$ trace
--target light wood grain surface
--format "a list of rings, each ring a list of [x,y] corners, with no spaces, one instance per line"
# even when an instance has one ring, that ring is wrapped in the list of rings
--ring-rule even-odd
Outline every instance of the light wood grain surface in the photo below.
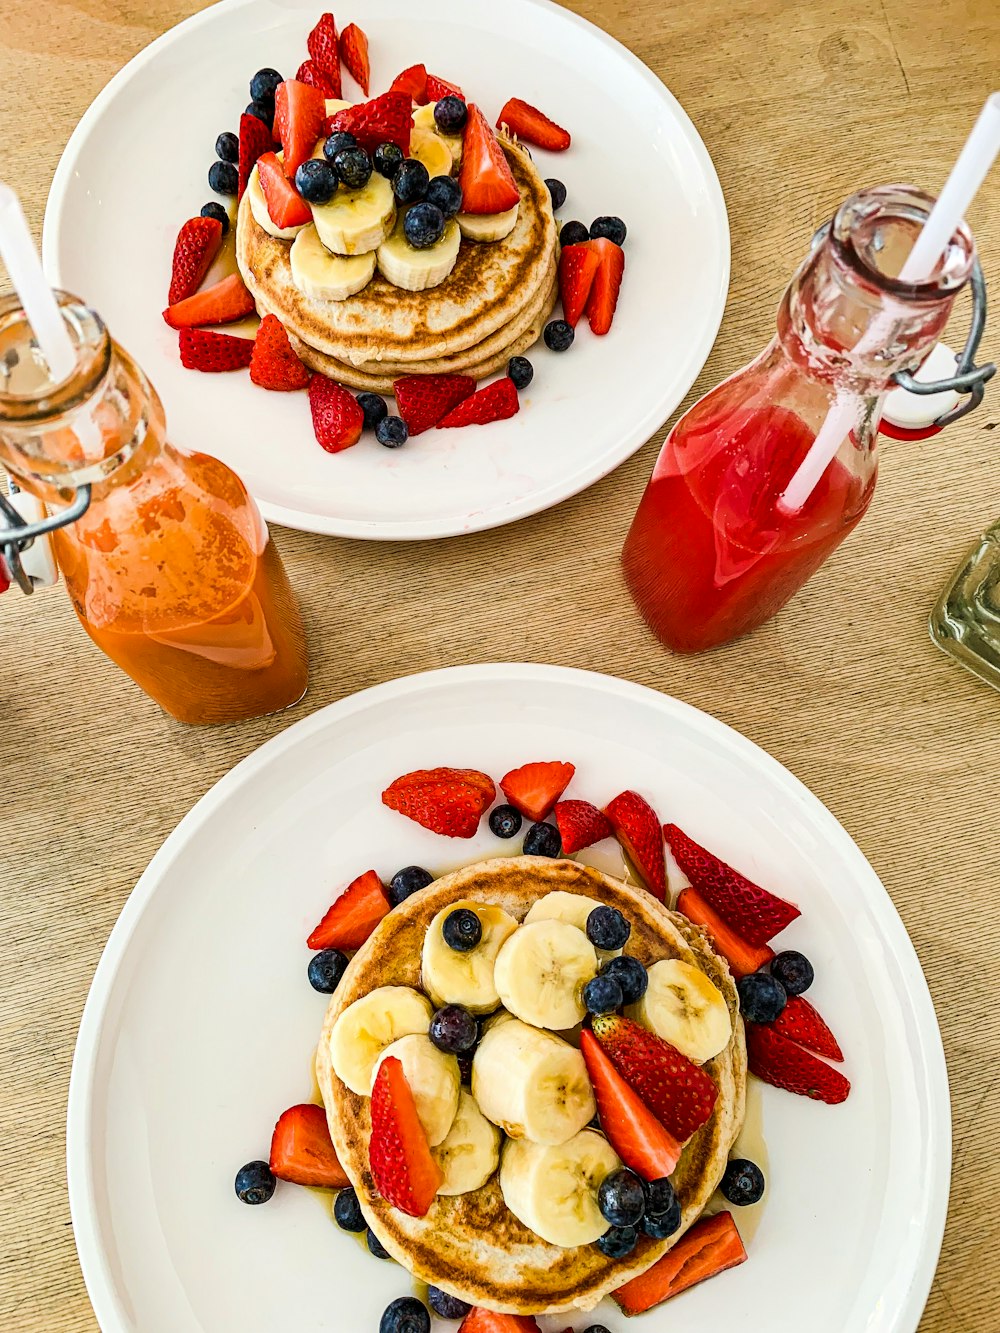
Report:
[[[425,545],[363,545],[280,530],[275,535],[303,601],[312,647],[312,688],[295,715],[219,730],[189,730],[167,720],[81,633],[62,590],[0,601],[0,758],[5,804],[0,850],[0,1161],[0,1328],[24,1333],[96,1329],[74,1249],[64,1175],[64,1116],[73,1044],[84,999],[104,942],[133,883],[175,822],[235,763],[298,716],[375,682],[441,665],[497,660],[549,661],[613,673],[676,695],[733,725],[777,756],[832,808],[877,868],[917,946],[937,1008],[950,1071],[954,1121],[953,1188],[947,1235],[921,1333],[983,1333],[1000,1328],[1000,1096],[1000,913],[995,812],[1000,774],[1000,697],[957,668],[927,641],[926,613],[965,548],[1000,511],[1000,388],[994,385],[983,410],[936,440],[886,449],[876,499],[862,526],[783,614],[749,640],[691,660],[667,655],[644,630],[622,590],[617,552],[663,433],[601,484],[550,512],[499,531]],[[576,0],[573,7],[633,48],[679,97],[706,141],[723,183],[732,225],[733,281],[722,332],[688,402],[745,361],[771,336],[774,305],[816,226],[858,185],[898,179],[936,189],[1000,68],[1000,7],[992,0],[707,0]],[[0,17],[0,173],[21,192],[36,228],[58,156],[78,118],[114,72],[164,30],[200,7],[196,0],[8,0]],[[970,215],[988,278],[1000,278],[1000,172],[995,172]],[[1000,360],[999,308],[983,351]],[[749,1330],[767,1327],[762,1311],[741,1320]]]

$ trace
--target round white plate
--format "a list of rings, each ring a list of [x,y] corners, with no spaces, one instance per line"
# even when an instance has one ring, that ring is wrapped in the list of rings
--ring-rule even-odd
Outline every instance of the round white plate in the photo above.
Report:
[[[736,732],[683,703],[610,677],[546,666],[490,665],[421,674],[365,691],[308,716],[242,762],[204,797],[165,842],[134,889],[108,941],[83,1016],[70,1087],[68,1157],[72,1217],[84,1273],[103,1333],[285,1333],[290,1329],[375,1333],[384,1305],[413,1288],[403,1269],[373,1258],[335,1226],[316,1193],[282,1185],[267,1207],[247,1208],[233,1195],[233,1175],[245,1160],[266,1155],[272,1123],[287,1104],[310,1098],[310,1060],[326,1004],[307,984],[305,936],[342,885],[371,865],[386,877],[410,862],[439,873],[506,848],[487,831],[467,843],[439,838],[381,806],[379,794],[393,778],[410,769],[444,764],[482,768],[497,778],[521,761],[561,757],[578,766],[570,792],[603,803],[628,786],[646,793],[658,812],[803,909],[781,942],[808,952],[818,972],[811,996],[841,1038],[854,1091],[836,1108],[763,1087],[763,1130],[769,1157],[768,1193],[744,1266],[684,1294],[634,1325],[651,1333],[695,1333],[750,1324],[777,1333],[914,1333],[931,1282],[943,1231],[950,1166],[949,1099],[940,1035],[919,963],[890,899],[856,845],[821,803],[779,764]],[[627,1323],[609,1302],[590,1321],[622,1333]],[[547,1333],[567,1328],[564,1316],[542,1322]]]
[[[582,326],[569,353],[557,355],[539,345],[530,353],[537,372],[517,417],[484,430],[430,431],[396,453],[367,437],[342,455],[326,455],[314,442],[306,397],[257,390],[245,374],[203,375],[181,368],[175,334],[161,321],[176,230],[212,196],[205,179],[219,131],[237,129],[253,71],[268,64],[291,76],[305,56],[305,39],[321,8],[316,0],[224,0],[175,27],[132,60],[99,95],[74,132],[55,175],[45,219],[44,254],[49,277],[98,308],[115,336],[141,363],[164,398],[172,441],[218,455],[239,472],[270,520],[296,528],[357,538],[434,538],[497,526],[550,507],[606,475],[643,444],[680,402],[701,369],[718,331],[729,281],[729,223],[716,173],[702,141],[677,101],[643,64],[599,29],[545,0],[360,0],[352,15],[370,34],[374,92],[383,91],[400,70],[416,61],[462,85],[494,119],[509,96],[520,96],[550,110],[575,136],[568,153],[535,155],[543,175],[563,178],[569,193],[562,220],[618,213],[629,225],[626,275],[614,329],[601,339]],[[360,96],[346,74],[345,96]]]

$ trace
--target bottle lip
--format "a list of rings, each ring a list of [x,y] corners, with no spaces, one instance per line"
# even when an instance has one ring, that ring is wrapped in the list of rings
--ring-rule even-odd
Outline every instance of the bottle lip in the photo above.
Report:
[[[56,384],[48,378],[39,354],[34,363],[38,385],[24,392],[10,388],[21,358],[10,361],[9,356],[18,343],[30,344],[37,348],[19,299],[14,292],[0,299],[0,427],[5,423],[27,426],[63,416],[76,410],[95,394],[110,369],[113,345],[106,328],[98,315],[71,293],[56,289],[55,296],[63,314],[77,357],[76,365],[70,375]]]

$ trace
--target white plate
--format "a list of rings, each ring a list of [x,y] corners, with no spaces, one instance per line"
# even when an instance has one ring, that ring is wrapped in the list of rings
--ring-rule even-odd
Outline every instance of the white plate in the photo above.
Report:
[[[821,803],[779,764],[737,733],[687,705],[613,678],[555,667],[495,664],[418,675],[362,692],[311,715],[248,757],[203,798],[166,841],[134,889],[108,942],[82,1020],[69,1094],[68,1157],[72,1214],[84,1275],[104,1333],[283,1333],[294,1328],[374,1333],[387,1301],[413,1289],[403,1269],[372,1258],[336,1228],[315,1193],[283,1186],[265,1208],[240,1205],[231,1182],[242,1161],[266,1154],[271,1126],[283,1107],[310,1095],[310,1059],[326,1004],[306,983],[304,937],[340,886],[371,864],[385,877],[409,862],[440,872],[507,847],[487,832],[467,843],[441,839],[382,807],[378,795],[392,778],[412,768],[446,764],[481,767],[497,777],[521,761],[559,757],[578,765],[570,792],[602,802],[629,785],[649,795],[660,813],[804,909],[782,940],[809,953],[818,970],[813,996],[843,1042],[853,1091],[847,1103],[832,1108],[764,1087],[763,1124],[770,1162],[767,1199],[745,1265],[676,1299],[634,1326],[649,1333],[688,1333],[750,1325],[777,1333],[912,1333],[920,1318],[940,1248],[950,1175],[950,1120],[945,1066],[933,1008],[915,953],[888,896],[856,845]],[[620,1333],[626,1323],[610,1303],[593,1319]],[[543,1322],[548,1333],[566,1328],[566,1316]]]
[[[45,219],[44,252],[49,277],[97,307],[115,337],[135,355],[163,396],[173,441],[219,455],[241,475],[270,520],[305,530],[366,539],[432,538],[497,526],[550,507],[606,475],[644,443],[680,402],[708,356],[721,319],[729,280],[729,224],[715,169],[698,134],[676,100],[642,63],[596,27],[544,0],[361,0],[351,14],[370,34],[374,92],[415,60],[461,84],[494,117],[512,94],[536,102],[570,127],[575,143],[565,154],[536,153],[542,173],[564,179],[570,193],[561,219],[619,213],[630,226],[625,283],[613,331],[602,339],[581,328],[571,352],[557,356],[540,344],[530,353],[537,373],[518,417],[486,430],[429,432],[399,452],[385,450],[368,435],[352,450],[330,457],[314,443],[306,398],[257,390],[245,375],[198,375],[179,366],[176,337],[161,320],[173,243],[179,225],[212,196],[205,181],[217,133],[237,128],[251,74],[265,64],[292,75],[305,55],[305,38],[322,7],[314,0],[225,0],[182,23],[148,47],[110,82],[78,124],[56,172]]]

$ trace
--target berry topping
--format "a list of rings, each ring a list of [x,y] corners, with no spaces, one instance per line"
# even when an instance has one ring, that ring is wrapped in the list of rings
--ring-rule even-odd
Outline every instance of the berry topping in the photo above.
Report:
[[[627,232],[626,224],[619,218],[615,216],[600,216],[592,222],[589,231],[590,239],[606,238],[618,246],[623,245]]]
[[[599,265],[591,287],[586,309],[588,319],[592,332],[600,336],[610,331],[617,305],[625,265],[624,252],[606,238],[599,238],[590,242],[599,255]]]
[[[400,415],[406,424],[411,435],[416,436],[436,425],[456,406],[475,392],[476,383],[472,377],[461,375],[425,375],[404,377],[394,381],[393,388]]]
[[[319,992],[331,995],[339,984],[348,965],[347,956],[339,949],[329,948],[316,953],[310,961],[307,974],[310,985]]]
[[[597,1199],[601,1214],[613,1227],[636,1226],[646,1210],[646,1197],[642,1180],[629,1168],[620,1168],[609,1173],[600,1184]]]
[[[765,1188],[765,1177],[759,1166],[747,1159],[731,1159],[728,1164],[719,1187],[726,1200],[736,1206],[747,1206],[755,1204],[762,1198]]]
[[[383,803],[433,832],[446,836],[470,838],[476,834],[482,816],[495,799],[495,787],[489,776],[474,770],[443,767],[430,770],[416,770],[395,780],[382,794]]]
[[[771,974],[779,980],[789,996],[799,996],[809,989],[814,979],[814,970],[808,958],[796,951],[787,950],[777,954],[771,964]]]
[[[457,135],[463,131],[467,121],[468,115],[467,107],[464,99],[456,95],[449,94],[441,98],[436,104],[434,110],[434,119],[437,126],[444,134]]]
[[[535,821],[541,821],[550,813],[574,775],[575,765],[560,761],[540,761],[526,764],[507,773],[500,781],[500,787],[510,802],[527,817]]]
[[[210,201],[201,207],[200,216],[217,220],[222,228],[223,237],[228,233],[230,226],[230,220],[228,212],[225,207],[216,201]]]
[[[392,181],[394,194],[398,202],[405,204],[415,203],[425,198],[429,183],[429,174],[424,164],[416,159],[408,159],[401,164]]]
[[[623,1005],[623,995],[620,985],[612,976],[599,975],[589,981],[583,988],[582,996],[587,1012],[593,1015],[603,1015],[613,1013]]]
[[[351,22],[340,35],[339,48],[341,57],[351,76],[360,87],[367,99],[370,91],[370,67],[367,35],[357,24]]]
[[[358,147],[357,140],[353,134],[347,131],[340,130],[328,135],[324,142],[323,151],[325,158],[332,164],[338,152],[345,149]]]
[[[373,171],[371,157],[362,147],[343,147],[334,155],[333,164],[337,174],[347,188],[355,190],[363,189],[368,183]]]
[[[399,416],[387,415],[376,425],[375,434],[378,443],[387,448],[398,448],[405,444],[409,436],[408,426]]]
[[[331,453],[337,453],[356,444],[360,438],[364,423],[364,413],[354,396],[346,389],[322,375],[316,374],[308,382],[310,410],[315,438],[324,450]]]
[[[842,1103],[850,1093],[850,1083],[842,1074],[784,1036],[773,1027],[751,1024],[746,1025],[748,1064],[751,1071],[764,1081],[774,1086],[830,1104]]]
[[[584,312],[594,279],[600,265],[600,256],[595,247],[589,242],[563,247],[559,262],[559,287],[561,300],[566,321],[571,327],[575,327]]]
[[[520,830],[522,823],[522,817],[519,811],[509,804],[500,804],[492,810],[489,817],[489,825],[492,832],[498,837],[505,839],[513,838]]]
[[[588,802],[579,800],[570,800],[557,803],[553,812],[561,835],[564,852],[569,855],[613,835],[612,826],[604,813]]]
[[[289,392],[309,387],[311,376],[308,370],[299,359],[291,345],[286,331],[275,315],[267,314],[263,318],[255,339],[250,364],[250,378],[258,386],[272,391]]]
[[[475,1017],[467,1010],[456,1004],[452,1004],[439,1009],[432,1018],[428,1034],[433,1044],[443,1052],[457,1056],[466,1055],[473,1050],[479,1039],[479,1026]],[[455,947],[448,938],[448,917],[445,922],[444,933],[446,942]],[[471,912],[467,913],[471,916],[476,916]]]
[[[605,809],[605,813],[623,850],[647,889],[662,902],[666,896],[665,857],[661,827],[656,813],[645,799],[635,791],[625,791],[614,798]]]
[[[609,959],[601,969],[601,975],[613,977],[620,987],[625,1005],[637,1003],[645,993],[648,987],[648,974],[644,966],[635,958],[626,956]]]
[[[426,197],[428,202],[433,204],[439,208],[446,219],[455,216],[462,209],[462,194],[457,180],[450,176],[436,176],[429,181]]]
[[[516,389],[510,379],[505,376],[476,391],[454,408],[438,423],[439,428],[451,428],[472,425],[484,425],[510,418],[519,411],[519,402]]]
[[[631,933],[631,925],[621,912],[611,906],[601,905],[591,911],[586,924],[586,933],[589,940],[595,947],[608,951],[615,951],[623,948]]]
[[[638,1231],[633,1225],[624,1227],[612,1227],[601,1237],[595,1243],[598,1249],[609,1258],[620,1259],[632,1252],[638,1240]]]
[[[370,152],[375,152],[382,143],[391,143],[397,146],[404,155],[408,152],[413,121],[411,103],[408,96],[399,92],[390,91],[366,102],[339,111],[327,120],[326,127],[328,134],[337,130],[347,130],[355,135],[360,145]]]
[[[816,1009],[803,997],[791,996],[779,1018],[773,1024],[775,1030],[783,1036],[812,1051],[829,1059],[840,1062],[844,1057],[840,1046],[831,1030]]]
[[[310,949],[321,950],[332,948],[351,950],[359,948],[364,944],[381,920],[390,912],[391,908],[380,879],[375,870],[369,870],[357,878],[342,892],[307,938],[307,944]]]
[[[349,1181],[337,1157],[330,1135],[324,1107],[301,1103],[286,1110],[276,1123],[272,1138],[269,1165],[272,1172],[280,1179],[297,1184],[337,1189],[347,1188]]]
[[[417,249],[428,249],[440,240],[445,228],[445,217],[441,211],[434,203],[424,201],[416,204],[407,211],[403,225],[404,234],[409,244]]]
[[[211,373],[225,372],[248,367],[252,356],[253,340],[197,328],[180,329],[179,346],[181,362],[186,368]]]
[[[530,1316],[522,1316],[496,1313],[479,1307],[474,1307],[461,1325],[457,1333],[539,1333],[538,1323]]]
[[[646,1181],[670,1175],[676,1167],[681,1151],[681,1144],[675,1139],[618,1072],[592,1031],[584,1029],[581,1034],[580,1045],[593,1087],[602,1129],[623,1162]]]
[[[389,884],[388,897],[393,907],[398,906],[410,896],[426,887],[433,882],[434,876],[424,868],[416,865],[409,865],[396,872],[392,877]]]
[[[427,77],[427,71],[424,64],[416,64],[404,70],[395,78],[390,86],[389,92],[405,94],[409,100],[420,105],[426,104],[428,99],[426,91]]]
[[[276,226],[284,228],[298,226],[308,223],[312,216],[309,206],[299,195],[285,174],[281,163],[274,152],[263,153],[257,162],[258,176],[269,216]]]
[[[665,1239],[674,1234],[681,1225],[682,1217],[682,1210],[679,1202],[675,1197],[672,1205],[661,1214],[644,1216],[641,1225],[643,1231],[652,1238],[659,1240]]]
[[[612,1296],[627,1316],[641,1314],[699,1282],[744,1262],[747,1256],[731,1215],[726,1211],[710,1217],[701,1217],[667,1253],[650,1268],[618,1289]]]
[[[168,302],[171,306],[185,300],[197,291],[222,243],[223,231],[222,224],[213,218],[199,216],[184,223],[179,231],[174,248]]]
[[[219,282],[171,306],[163,312],[164,320],[175,329],[189,328],[206,324],[224,324],[243,318],[254,311],[254,301],[238,274],[233,274]]]
[[[672,1210],[676,1198],[672,1183],[669,1178],[664,1177],[644,1183],[646,1202],[646,1213],[651,1216],[661,1216]]]
[[[465,213],[490,214],[508,211],[520,202],[520,193],[501,145],[478,107],[471,103],[467,109],[468,116],[463,138],[463,150],[459,181],[463,195]]]
[[[464,92],[458,85],[433,74],[427,74],[425,91],[428,102],[438,103],[451,95],[465,102]]]
[[[238,194],[241,199],[254,166],[262,155],[272,149],[273,142],[270,129],[255,116],[244,114],[240,121],[238,183]]]
[[[384,400],[380,395],[373,393],[361,393],[357,397],[358,406],[362,408],[364,423],[364,429],[374,431],[376,427],[387,415],[388,409]]]
[[[551,351],[560,352],[567,350],[572,344],[574,340],[574,329],[566,321],[557,319],[549,322],[545,327],[543,333],[543,338],[546,345]]]
[[[523,845],[523,854],[557,858],[561,853],[561,842],[558,830],[555,826],[544,822],[539,822],[532,825],[525,837]]]
[[[404,155],[401,149],[394,143],[381,143],[375,149],[373,155],[373,166],[378,173],[391,181],[404,161]]]
[[[337,29],[333,14],[325,11],[307,38],[307,49],[310,58],[320,70],[330,78],[337,90],[334,95],[339,99],[341,82],[339,47]]]
[[[339,82],[335,82],[331,77],[318,67],[312,59],[306,59],[299,67],[295,76],[296,81],[306,84],[322,92],[325,99],[340,99],[341,93]]]
[[[433,1311],[442,1318],[448,1320],[462,1319],[469,1313],[472,1307],[466,1302],[445,1292],[435,1286],[429,1286],[427,1290],[428,1303]]]
[[[477,914],[469,908],[459,908],[448,915],[443,924],[443,937],[449,947],[458,952],[469,952],[478,946],[482,937],[482,925]]]
[[[238,188],[238,174],[237,167],[230,162],[215,161],[208,170],[208,182],[211,189],[219,195],[236,195]]]
[[[303,199],[312,204],[324,204],[330,201],[338,187],[338,175],[329,163],[322,159],[310,158],[298,166],[295,175],[295,187]]]
[[[220,134],[216,140],[215,149],[218,158],[224,162],[231,163],[237,163],[239,158],[239,140],[237,135],[228,131]]]
[[[273,101],[277,88],[283,80],[282,76],[276,69],[266,67],[257,71],[250,82],[249,89],[251,99],[257,101]]]
[[[532,105],[518,98],[512,98],[505,104],[498,118],[497,127],[504,126],[521,140],[550,151],[562,151],[570,147],[571,137],[569,133]]]
[[[256,119],[271,133],[275,114],[275,105],[272,99],[271,101],[251,101],[244,110],[243,115]]]
[[[510,359],[507,369],[507,374],[519,392],[527,388],[532,381],[534,372],[531,362],[523,356],[515,356]]]
[[[546,178],[545,183],[549,191],[553,209],[554,211],[558,211],[565,203],[567,195],[566,187],[564,183],[556,178]]]
[[[780,982],[766,972],[755,972],[740,978],[737,988],[739,993],[740,1007],[745,1020],[758,1023],[772,1023],[782,1014],[787,1002],[787,996]]]
[[[366,1236],[366,1242],[370,1253],[375,1257],[384,1260],[390,1259],[391,1257],[378,1238],[372,1230],[368,1228]]]
[[[379,1333],[430,1333],[431,1323],[430,1315],[425,1305],[415,1297],[409,1296],[398,1298],[392,1301],[383,1313],[379,1325]]]
[[[326,115],[325,107],[326,97],[322,90],[296,80],[286,80],[278,87],[275,97],[274,131],[282,146],[284,156],[283,169],[289,179],[293,179],[299,165],[310,158],[323,127]]]
[[[419,1119],[413,1095],[404,1075],[402,1063],[397,1057],[390,1055],[382,1060],[372,1090],[370,1107],[371,1133],[369,1144],[369,1160],[374,1186],[386,1201],[410,1216],[419,1217],[427,1214],[442,1180],[441,1171],[431,1154],[426,1135]]]
[[[588,228],[581,222],[573,220],[564,224],[560,232],[560,242],[563,247],[586,242],[590,239]]]
[[[359,1234],[367,1230],[367,1224],[362,1213],[356,1192],[353,1187],[348,1187],[337,1194],[334,1204],[334,1218],[337,1224],[341,1229],[352,1233]]]
[[[267,1162],[256,1159],[244,1165],[237,1173],[235,1179],[235,1191],[238,1198],[247,1205],[257,1205],[268,1202],[273,1195],[276,1185],[276,1178]]]
[[[770,962],[774,956],[773,951],[767,946],[752,946],[742,939],[708,904],[696,889],[688,887],[680,893],[677,904],[677,910],[705,929],[711,938],[716,950],[727,959],[734,976],[738,978],[756,971]]]

